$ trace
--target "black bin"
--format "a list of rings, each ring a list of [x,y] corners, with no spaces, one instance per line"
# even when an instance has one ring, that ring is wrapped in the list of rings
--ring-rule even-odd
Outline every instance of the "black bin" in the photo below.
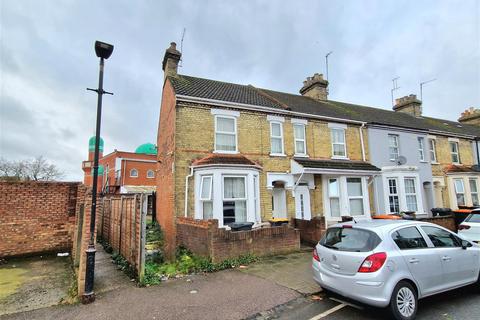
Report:
[[[432,208],[431,211],[433,216],[444,216],[453,215],[453,213],[451,209],[449,208]]]
[[[232,231],[246,231],[251,230],[254,223],[252,222],[236,222],[229,224],[229,225]]]

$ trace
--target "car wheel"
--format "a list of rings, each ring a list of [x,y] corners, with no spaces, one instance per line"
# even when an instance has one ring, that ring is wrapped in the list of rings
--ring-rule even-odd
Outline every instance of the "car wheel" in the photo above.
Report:
[[[400,281],[395,287],[392,294],[389,306],[390,311],[394,319],[401,320],[410,320],[415,318],[418,307],[418,299],[416,291],[413,286],[409,283],[405,281]]]

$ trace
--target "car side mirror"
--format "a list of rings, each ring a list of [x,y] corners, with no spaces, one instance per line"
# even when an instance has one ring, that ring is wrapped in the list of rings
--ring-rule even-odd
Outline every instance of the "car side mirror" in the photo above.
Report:
[[[471,243],[466,240],[462,240],[461,245],[462,245],[462,249],[467,249],[467,248],[472,246]]]

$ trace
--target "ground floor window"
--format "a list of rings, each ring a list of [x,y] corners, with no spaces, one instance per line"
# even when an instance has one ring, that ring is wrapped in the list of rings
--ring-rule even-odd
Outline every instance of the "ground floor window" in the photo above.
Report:
[[[479,204],[478,190],[477,179],[473,178],[472,178],[470,179],[469,180],[470,190],[472,201],[472,205],[474,206],[478,206]]]
[[[403,211],[409,211],[419,213],[419,212],[423,213],[422,199],[420,191],[419,176],[410,172],[396,172],[394,173],[383,174],[383,183],[384,187],[376,192],[384,192],[385,209],[387,213],[393,214],[397,214]]]
[[[334,177],[326,177],[324,180],[325,195],[324,199],[326,199],[324,207],[325,207],[326,216],[333,220],[337,220],[342,216],[361,216],[369,214],[369,204],[367,184],[367,177],[354,177],[336,176]]]
[[[258,178],[259,174],[258,170],[248,168],[244,169],[229,169],[198,169],[195,173],[195,218],[200,219],[218,219],[220,227],[236,222],[256,222],[259,210]]]
[[[397,178],[389,178],[388,180],[387,178],[388,184],[388,190],[389,194],[388,196],[388,200],[390,211],[390,213],[399,213],[400,211],[399,199],[398,180]]]
[[[465,204],[465,190],[464,186],[463,179],[454,179],[454,184],[455,192],[456,196],[457,206],[464,206]]]
[[[414,178],[406,178],[404,179],[405,187],[406,202],[407,210],[410,211],[417,212],[418,210],[417,196],[416,183],[416,179]]]

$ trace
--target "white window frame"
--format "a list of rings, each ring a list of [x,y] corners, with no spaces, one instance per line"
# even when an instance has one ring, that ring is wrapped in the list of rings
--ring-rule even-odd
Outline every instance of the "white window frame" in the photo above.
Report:
[[[472,205],[473,206],[478,206],[480,203],[479,193],[478,184],[478,179],[476,178],[469,178],[468,180],[470,192],[470,197]],[[476,191],[473,191],[471,185],[472,181],[474,183]],[[474,198],[474,194],[475,195],[477,199],[477,203],[475,205],[473,198]]]
[[[294,144],[295,153],[294,156],[299,157],[305,157],[309,156],[307,155],[306,136],[306,125],[302,123],[293,123]],[[300,125],[303,129],[303,139],[297,138],[295,132],[296,132],[295,127],[300,127]],[[297,142],[303,142],[304,149],[304,153],[299,153],[297,150]]]
[[[202,217],[205,220],[204,205],[207,201],[212,203],[212,219],[213,217],[213,199],[212,195],[213,185],[213,175],[202,175],[201,178],[200,185],[199,200],[201,205]],[[206,179],[210,179],[210,186],[208,196],[207,198],[203,198],[202,195],[202,191],[204,186],[204,182]]]
[[[397,187],[397,191],[399,199],[399,211],[401,212],[408,211],[406,199],[405,183],[405,179],[410,178],[414,179],[415,183],[416,198],[417,206],[417,215],[426,214],[423,205],[423,189],[420,183],[420,179],[419,174],[415,172],[401,171],[386,171],[382,175],[383,188],[375,192],[383,192],[384,208],[378,208],[378,212],[395,213],[391,212],[389,202],[389,188],[388,179],[397,179],[398,183]]]
[[[461,162],[459,150],[459,141],[449,140],[449,147],[451,158],[451,160],[453,164],[460,164]],[[451,147],[453,145],[457,146],[456,147],[456,151],[454,152]],[[454,156],[456,156],[457,160],[458,161],[454,161]]]
[[[283,123],[280,121],[270,121],[270,151],[271,149],[270,155],[273,156],[285,156],[284,145],[284,140]],[[272,139],[280,139],[281,143],[281,153],[273,152],[272,147]],[[273,125],[279,125],[280,127],[280,136],[274,136],[273,133]]]
[[[133,178],[137,178],[139,173],[138,170],[139,169],[133,168],[130,170],[130,174],[129,176]],[[136,174],[134,175],[132,174],[135,170]]]
[[[420,208],[419,205],[419,199],[418,199],[421,194],[419,194],[419,189],[417,185],[417,181],[416,177],[407,176],[403,178],[404,187],[405,199],[406,207],[406,211],[413,211],[408,208],[408,204],[407,197],[410,196],[415,196],[416,210],[413,210],[416,212],[418,212]],[[409,192],[407,192],[406,183],[407,180],[413,180],[414,193]]]
[[[385,188],[387,190],[388,190],[387,196],[388,202],[384,205],[388,206],[389,211],[387,212],[392,213],[399,213],[401,212],[400,205],[400,190],[399,181],[398,177],[388,177],[386,178],[387,184]],[[391,210],[390,197],[396,197],[397,199],[397,203],[398,209],[397,211],[393,211]],[[390,181],[395,181],[395,185],[396,193],[392,193],[391,190]]]
[[[151,169],[150,169],[148,170],[147,171],[146,177],[149,179],[151,179],[155,178],[155,171]],[[149,176],[149,173],[152,173],[152,176]]]
[[[336,127],[331,127],[330,130],[331,139],[332,151],[332,159],[348,159],[347,155],[346,140],[346,131],[344,128]],[[334,130],[338,131],[342,131],[341,132],[343,136],[343,143],[334,141],[334,136],[333,132]],[[335,155],[335,151],[334,146],[337,145],[343,146],[343,151],[344,155]]]
[[[329,210],[328,211],[330,216],[333,218],[338,219],[336,218],[341,218],[342,214],[341,192],[341,186],[339,177],[328,177],[330,178],[326,179],[327,183],[326,185],[327,187],[326,194],[327,192],[328,206]],[[338,199],[339,209],[339,215],[338,217],[334,217],[332,216],[331,205],[331,199]],[[329,183],[333,180],[337,180],[338,191],[338,195],[332,196],[330,193]]]
[[[237,121],[237,117],[228,115],[218,114],[216,116],[215,114],[214,133],[214,153],[234,154],[238,153],[238,134]],[[225,150],[217,149],[217,134],[221,134],[235,136],[235,150]],[[233,120],[234,122],[234,132],[218,131],[217,128],[217,123],[219,118]]]
[[[466,192],[465,183],[463,178],[454,178],[453,180],[454,192],[455,196],[455,200],[457,204],[457,208],[460,205],[465,206],[463,205],[467,205]],[[464,202],[463,204],[459,204],[458,202],[457,195],[459,195],[459,194],[463,195]],[[458,188],[457,187],[457,181],[462,183],[461,184],[463,189],[463,192],[459,192]]]
[[[436,147],[436,139],[434,138],[428,138],[428,146],[430,158],[430,162],[435,164],[439,162],[437,162]]]
[[[353,175],[344,176],[342,175],[323,175],[322,179],[323,189],[323,199],[326,199],[323,202],[324,210],[325,214],[325,218],[330,221],[340,221],[342,216],[350,215],[350,204],[348,192],[347,179],[350,178],[361,178],[362,188],[363,210],[363,215],[353,216],[356,217],[370,217],[370,205],[369,192],[367,182],[367,177],[358,175],[357,176]],[[340,204],[340,217],[332,217],[331,213],[329,192],[328,189],[328,182],[332,179],[338,179],[339,184],[340,198],[339,200]]]
[[[425,138],[423,137],[417,137],[418,145],[418,149],[420,160],[420,162],[425,162]]]
[[[362,200],[363,212],[364,213],[359,216],[363,216],[366,215],[365,201],[364,200],[365,196],[365,192],[362,178],[360,177],[346,177],[346,182],[347,190],[347,199],[349,210],[350,213],[351,211],[350,200]],[[361,189],[362,196],[352,196],[348,194],[348,179],[360,179]]]
[[[400,135],[394,134],[388,134],[388,146],[389,160],[392,161],[397,161],[400,155],[399,136]],[[395,156],[396,157],[392,157],[393,154],[395,154],[391,152],[391,149],[396,149]],[[396,145],[392,146],[391,143],[391,138],[394,138],[393,142],[394,141]]]

